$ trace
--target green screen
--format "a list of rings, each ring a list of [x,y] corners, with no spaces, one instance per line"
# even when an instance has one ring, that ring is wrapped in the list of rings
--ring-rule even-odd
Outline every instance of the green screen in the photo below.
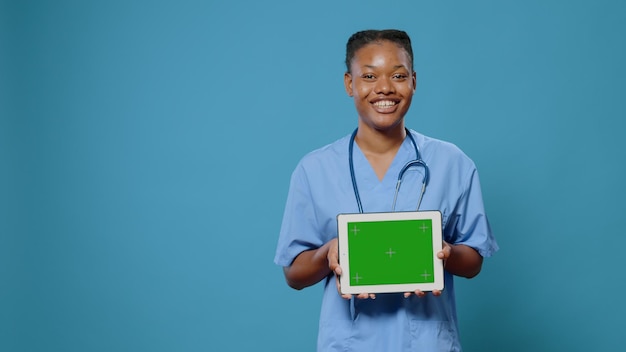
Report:
[[[432,220],[405,220],[362,222],[348,222],[348,239],[350,270],[350,284],[354,286],[384,284],[433,283],[434,279],[432,232]]]

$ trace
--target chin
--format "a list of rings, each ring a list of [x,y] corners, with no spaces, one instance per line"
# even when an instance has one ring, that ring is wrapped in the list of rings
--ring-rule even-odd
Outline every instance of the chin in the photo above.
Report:
[[[393,130],[397,128],[402,128],[403,126],[403,119],[402,117],[400,118],[388,118],[377,121],[376,121],[372,124],[374,128],[378,130],[385,131]]]

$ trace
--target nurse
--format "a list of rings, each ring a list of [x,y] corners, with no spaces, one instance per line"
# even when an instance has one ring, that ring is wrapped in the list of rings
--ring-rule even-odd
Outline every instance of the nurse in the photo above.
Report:
[[[324,291],[318,334],[318,351],[461,351],[455,303],[454,276],[473,278],[480,272],[484,258],[492,255],[498,248],[485,214],[478,175],[474,163],[455,145],[423,135],[405,127],[405,116],[410,107],[416,87],[416,74],[413,67],[413,53],[410,38],[403,30],[367,30],[355,33],[348,40],[346,51],[346,71],[344,78],[346,92],[353,99],[358,117],[358,127],[353,143],[349,135],[304,156],[293,171],[274,262],[284,268],[284,274],[289,287],[299,290],[323,281]],[[443,218],[444,249],[437,254],[445,266],[445,290],[428,293],[418,291],[393,294],[362,293],[354,297],[339,294],[339,278],[342,272],[338,262],[337,213],[359,213],[358,194],[363,212],[390,212],[394,204],[396,211],[414,211],[419,201],[421,210],[440,210]],[[395,204],[394,195],[398,173],[406,163],[416,159],[416,150],[406,133],[411,134],[429,171],[429,182],[420,201],[425,168],[413,167],[406,172]],[[350,171],[349,152],[352,148],[353,172]]]

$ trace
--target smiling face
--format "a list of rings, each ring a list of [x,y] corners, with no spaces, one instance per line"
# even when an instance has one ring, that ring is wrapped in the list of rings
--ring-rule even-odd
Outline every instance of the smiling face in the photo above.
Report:
[[[387,131],[397,128],[404,128],[403,119],[410,106],[416,86],[416,74],[411,70],[412,65],[408,54],[404,49],[389,41],[382,41],[365,45],[356,52],[350,66],[350,71],[344,75],[345,88],[349,96],[353,97],[359,117],[359,128],[367,128],[379,131]]]

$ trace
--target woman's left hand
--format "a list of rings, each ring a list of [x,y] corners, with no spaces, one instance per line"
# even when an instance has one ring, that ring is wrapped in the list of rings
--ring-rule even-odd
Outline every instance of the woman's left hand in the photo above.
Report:
[[[443,261],[444,270],[445,269],[446,263],[450,256],[452,252],[452,248],[450,244],[444,241],[442,243],[442,250],[437,253],[438,258]],[[414,294],[420,298],[426,296],[426,292],[419,290],[412,292],[408,292],[404,293],[404,297],[407,298],[412,294]],[[442,292],[441,290],[433,290],[432,293],[435,296],[440,296]]]

